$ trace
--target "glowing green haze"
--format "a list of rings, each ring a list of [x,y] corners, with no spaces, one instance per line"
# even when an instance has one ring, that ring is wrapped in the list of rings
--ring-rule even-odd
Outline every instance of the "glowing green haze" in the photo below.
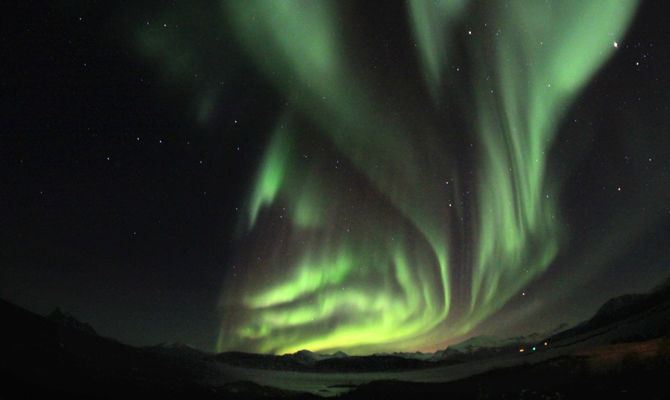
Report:
[[[424,83],[399,76],[393,87],[349,49],[358,37],[344,30],[338,1],[225,1],[223,10],[238,39],[260,71],[293,107],[276,124],[251,191],[245,225],[248,245],[239,263],[249,272],[244,279],[228,279],[222,301],[225,314],[218,349],[284,353],[306,348],[315,351],[343,350],[354,353],[434,349],[469,332],[547,268],[559,249],[561,235],[557,212],[557,185],[546,165],[557,125],[566,109],[615,49],[613,42],[621,39],[636,7],[634,1],[529,1],[489,2],[490,9],[464,1],[409,1],[407,12]],[[422,90],[428,93],[426,106],[409,101],[410,94]],[[463,112],[446,112],[447,106]]]

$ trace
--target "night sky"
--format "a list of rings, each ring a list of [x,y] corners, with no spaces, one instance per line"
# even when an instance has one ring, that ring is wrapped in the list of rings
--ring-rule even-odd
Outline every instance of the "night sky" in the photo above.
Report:
[[[658,1],[552,1],[544,2],[414,1],[378,4],[367,2],[226,2],[172,1],[16,3],[15,12],[3,15],[0,153],[1,204],[0,297],[41,314],[58,307],[91,324],[100,334],[136,345],[183,342],[208,351],[237,350],[281,353],[303,349],[332,352],[433,351],[473,335],[518,335],[588,319],[606,299],[625,293],[648,291],[670,274],[670,48],[667,15]]]

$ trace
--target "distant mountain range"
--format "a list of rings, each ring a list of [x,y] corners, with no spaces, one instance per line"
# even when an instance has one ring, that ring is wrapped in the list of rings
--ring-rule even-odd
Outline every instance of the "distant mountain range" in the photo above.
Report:
[[[314,398],[303,393],[288,392],[281,388],[281,378],[271,388],[249,382],[267,371],[272,374],[289,372],[300,379],[301,373],[312,372],[356,375],[360,372],[372,372],[382,380],[386,376],[404,376],[395,371],[433,370],[437,368],[458,368],[475,371],[470,375],[481,373],[482,369],[471,369],[459,365],[517,365],[556,359],[581,351],[585,354],[610,354],[606,352],[588,353],[589,349],[620,343],[660,340],[670,332],[670,285],[668,280],[651,293],[619,296],[608,301],[589,319],[571,328],[563,325],[551,331],[503,339],[491,336],[474,337],[434,353],[399,353],[350,356],[344,353],[320,354],[306,350],[284,355],[268,355],[233,352],[214,354],[201,351],[185,344],[173,343],[138,348],[99,336],[92,327],[57,309],[44,318],[0,299],[0,316],[3,322],[0,338],[5,345],[0,362],[0,398],[13,398],[6,394],[18,391],[31,398],[61,396],[113,398],[142,396],[218,398],[250,398],[238,395],[240,391],[255,394],[251,398],[266,397]],[[559,365],[583,365],[580,357],[566,363],[550,364],[552,372]],[[523,374],[535,373],[528,366]],[[463,373],[457,376],[471,376]],[[210,382],[224,382],[215,385]],[[497,363],[492,360],[505,360]]]
[[[305,349],[293,354],[279,355],[264,355],[236,352],[227,352],[216,355],[217,361],[231,365],[267,369],[328,372],[337,371],[359,372],[364,371],[385,371],[414,369],[456,364],[508,354],[523,352],[542,351],[546,347],[564,346],[579,340],[584,340],[584,334],[601,335],[607,332],[607,343],[613,343],[652,339],[666,334],[670,326],[670,278],[649,294],[628,294],[608,300],[590,319],[570,328],[565,322],[550,331],[506,338],[500,338],[492,336],[477,336],[433,353],[387,353],[364,356],[348,356],[341,352],[331,355],[313,353]],[[607,327],[617,327],[613,337]],[[626,330],[616,326],[624,323],[630,326]]]
[[[351,356],[341,351],[331,354],[314,353],[308,350],[301,350],[293,354],[273,355],[238,352],[234,351],[215,354],[205,352],[181,343],[164,344],[142,347],[146,351],[184,361],[193,360],[203,360],[214,361],[233,366],[277,370],[332,372],[339,371],[356,372],[406,370],[436,367],[436,365],[449,365],[514,353],[544,347],[544,342],[553,346],[574,339],[587,332],[592,332],[631,318],[642,318],[670,301],[670,278],[647,294],[626,294],[609,300],[589,319],[569,328],[566,322],[549,331],[506,338],[485,335],[472,337],[464,341],[433,353],[407,352],[384,353],[361,356]],[[46,317],[60,326],[95,335],[95,331],[90,325],[81,322],[57,308]],[[650,339],[664,334],[663,326],[649,326],[632,334],[616,338],[611,342],[623,342]]]

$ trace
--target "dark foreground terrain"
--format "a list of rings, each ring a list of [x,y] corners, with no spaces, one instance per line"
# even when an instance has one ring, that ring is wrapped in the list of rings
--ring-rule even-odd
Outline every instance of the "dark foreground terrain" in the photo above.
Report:
[[[597,355],[594,359],[588,355],[564,356],[534,365],[525,365],[495,370],[457,381],[445,383],[422,383],[391,381],[372,382],[361,386],[348,394],[347,398],[363,399],[376,398],[391,398],[392,396],[426,398],[488,399],[549,399],[596,398],[616,399],[621,398],[670,398],[670,389],[668,379],[670,375],[670,341],[667,337],[661,340],[634,344],[646,347],[663,348],[664,355],[639,356],[631,352],[618,362],[604,362],[608,355]]]
[[[650,294],[625,296],[608,301],[589,321],[539,340],[536,351],[530,351],[534,343],[508,344],[493,348],[446,349],[433,355],[384,355],[353,357],[340,353],[324,357],[306,351],[284,356],[269,356],[240,353],[207,354],[183,345],[158,346],[137,348],[98,336],[93,328],[57,310],[46,318],[0,300],[1,334],[3,349],[0,359],[0,399],[69,398],[160,398],[251,399],[274,398],[308,399],[337,395],[347,399],[402,398],[529,399],[612,398],[670,398],[670,290],[667,284]],[[528,349],[520,354],[518,346]]]

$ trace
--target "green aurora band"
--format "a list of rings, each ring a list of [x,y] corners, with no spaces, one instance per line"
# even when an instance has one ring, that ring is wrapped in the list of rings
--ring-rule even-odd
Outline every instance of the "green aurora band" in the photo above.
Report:
[[[423,74],[423,84],[432,109],[410,104],[401,88],[379,89],[374,72],[362,69],[350,48],[352,39],[339,22],[343,7],[336,1],[226,1],[223,6],[227,22],[259,70],[294,108],[277,122],[250,193],[249,208],[244,225],[247,256],[240,259],[248,279],[228,279],[222,295],[223,320],[217,349],[283,353],[305,349],[328,352],[342,350],[355,354],[388,351],[433,350],[467,334],[547,269],[557,254],[562,239],[558,211],[558,184],[546,165],[560,119],[581,90],[615,50],[614,42],[621,39],[635,11],[636,2],[627,0],[489,2],[487,8],[476,2],[410,0],[406,10]],[[463,123],[435,123],[445,104],[465,110]],[[458,158],[467,150],[472,167],[464,168]],[[284,209],[281,226],[276,227],[277,210]],[[449,138],[470,135],[461,142]]]

